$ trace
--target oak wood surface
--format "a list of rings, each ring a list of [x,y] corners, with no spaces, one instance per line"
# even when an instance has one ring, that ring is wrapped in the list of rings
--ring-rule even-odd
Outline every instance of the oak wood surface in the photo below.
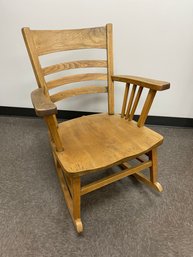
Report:
[[[83,94],[90,94],[103,93],[107,93],[108,88],[106,87],[108,86],[85,86],[85,87],[69,89],[70,90],[65,90],[55,94],[51,95],[50,97],[53,102],[56,102],[69,97],[76,96]]]
[[[59,51],[72,50],[77,49],[98,48],[102,48],[102,49],[106,48],[106,28],[104,27],[97,27],[95,28],[82,29],[62,30],[31,30],[34,41],[38,54],[39,55],[43,55]]]
[[[152,162],[152,166],[150,168],[150,179],[152,183],[155,183],[157,181],[158,169],[158,159],[157,152],[157,148],[152,149],[149,153],[149,158]]]
[[[117,173],[110,175],[95,182],[89,183],[91,184],[86,185],[81,188],[81,195],[83,195],[93,191],[116,181],[124,178],[130,175],[145,169],[149,168],[152,164],[152,162],[151,161],[147,161],[142,164],[134,166],[136,167],[126,168],[125,170],[117,172]]]
[[[63,85],[73,83],[84,81],[97,80],[107,80],[107,74],[105,73],[89,73],[85,74],[79,74],[67,76],[65,76],[61,78],[47,82],[47,86],[49,90],[50,89]]]
[[[37,115],[38,116],[42,117],[50,115],[58,113],[57,112],[57,108],[55,104],[46,96],[45,97],[44,90],[41,88],[34,90],[31,94],[31,98],[35,111]]]
[[[44,117],[48,127],[55,164],[58,175],[64,195],[73,222],[78,233],[83,232],[83,227],[81,219],[81,196],[99,188],[107,185],[132,174],[141,181],[152,187],[160,192],[163,190],[161,186],[157,181],[157,148],[163,141],[163,137],[150,129],[144,126],[144,124],[157,90],[164,90],[169,88],[170,84],[167,82],[131,76],[113,76],[113,55],[112,32],[112,24],[107,24],[106,26],[93,28],[64,30],[31,30],[28,28],[22,28],[23,35],[39,88],[41,88],[32,92],[32,99],[37,115]],[[84,94],[99,93],[105,93],[108,92],[108,114],[101,114],[86,116],[58,124],[56,117],[57,110],[54,102],[59,101],[68,97]],[[89,48],[100,48],[106,50],[107,60],[79,60],[60,63],[41,68],[39,56],[56,52],[61,51],[80,49],[86,49]],[[81,176],[91,172],[99,171],[113,166],[118,164],[123,170],[115,174],[81,187]],[[84,68],[92,68],[90,67],[107,68],[105,73],[92,73],[71,75],[48,81],[49,77],[45,81],[45,76],[65,70]],[[126,82],[125,92],[123,102],[121,115],[114,115],[114,81]],[[107,80],[107,86],[95,86],[84,86],[77,88],[68,89],[51,95],[49,90],[62,85],[91,80]],[[137,107],[144,87],[149,89],[138,123],[132,120]],[[150,168],[150,179],[138,172],[146,168]],[[139,162],[137,166],[132,167],[128,162],[136,158]],[[149,160],[143,160],[141,157],[142,154],[149,156]],[[129,93],[129,87],[133,84],[130,96]],[[135,94],[137,87],[139,87],[136,96]]]
[[[43,88],[46,89],[46,82],[44,78],[43,73],[38,56],[34,43],[33,37],[32,36],[31,31],[29,28],[25,27],[26,28],[22,28],[22,33],[24,40],[28,53],[33,69],[36,80],[39,88]],[[45,93],[47,93],[46,90]]]
[[[65,70],[81,68],[95,67],[106,68],[107,66],[107,61],[105,60],[76,60],[78,61],[66,62],[57,64],[45,67],[42,70],[44,75],[47,75],[58,72]]]
[[[121,115],[122,119],[125,115],[125,113],[127,101],[129,92],[130,84],[126,83],[125,88],[124,96],[123,101]]]
[[[113,60],[112,37],[112,24],[107,24],[106,26],[93,28],[65,30],[32,30],[27,27],[23,28],[22,31],[25,42],[39,87],[43,88],[46,95],[50,96],[49,90],[62,85],[79,82],[94,80],[102,80],[107,81],[108,89],[107,91],[108,95],[108,114],[114,114],[114,86],[112,78],[113,72]],[[106,49],[107,59],[105,60],[79,60],[51,65],[47,67],[41,67],[40,62],[38,57],[42,55],[62,51],[80,49],[86,49],[89,48],[97,48]],[[107,73],[95,73],[68,75],[50,81],[44,79],[47,75],[65,70],[83,68],[91,68],[89,67],[107,68]],[[63,92],[60,93],[51,99],[61,98]],[[92,89],[93,93],[98,93],[98,91]],[[78,89],[77,96],[81,90]]]
[[[49,116],[45,116],[44,119],[47,125],[52,139],[56,149],[56,151],[61,152],[64,150],[62,142],[58,132],[57,125],[59,124],[57,124],[55,119],[55,115],[51,115]]]
[[[146,177],[143,173],[139,172],[135,173],[133,173],[132,176],[134,176],[137,180],[141,181],[147,185],[151,187],[159,192],[162,192],[163,191],[163,187],[162,186],[159,182],[155,181],[157,182],[153,182]],[[129,168],[132,166],[129,164],[124,162],[124,164],[123,162],[120,166],[125,169],[125,168]],[[151,165],[149,168],[151,169]]]
[[[76,177],[72,179],[72,184],[73,198],[72,196],[73,202],[73,216],[75,220],[78,219],[80,219],[80,207],[81,203],[80,192],[80,177]]]
[[[143,87],[139,87],[138,92],[137,90],[137,95],[136,96],[133,104],[132,107],[131,111],[129,115],[129,120],[133,120],[134,114],[136,110],[137,106],[139,102],[139,100],[143,90]]]
[[[57,154],[59,160],[64,169],[65,170],[70,173],[86,173],[84,172],[99,170],[113,165],[125,160],[136,156],[152,149],[152,148],[161,144],[163,140],[162,136],[146,127],[139,128],[134,120],[129,122],[118,115],[99,114],[95,115],[86,116],[58,124],[60,125],[58,129],[61,140],[64,147],[64,151]]]
[[[138,86],[134,85],[133,85],[131,93],[128,104],[125,118],[128,119],[129,117],[130,111],[133,101],[135,95],[136,87]]]
[[[159,192],[162,192],[163,190],[163,189],[162,185],[158,182],[153,183],[148,179],[147,178],[143,173],[137,173],[132,175],[134,176],[134,177],[139,180],[151,187]]]
[[[114,83],[112,79],[113,71],[113,44],[112,35],[113,31],[112,24],[107,24],[106,26],[107,34],[106,32],[107,42],[107,57],[108,75],[108,113],[110,114],[114,114]]]
[[[153,102],[154,98],[156,94],[156,91],[151,89],[150,89],[146,98],[141,114],[138,121],[138,126],[141,127],[144,125],[148,115],[150,109]]]
[[[170,88],[170,83],[163,81],[155,80],[141,77],[126,75],[113,75],[112,78],[115,81],[124,82],[134,84],[148,88],[155,90],[156,90],[160,91],[165,90]]]
[[[75,179],[75,183],[73,183],[74,191],[72,195],[70,193],[67,182],[66,181],[66,177],[62,170],[62,169],[58,162],[56,162],[56,168],[58,176],[60,183],[61,188],[63,192],[66,203],[73,222],[76,230],[79,234],[80,233],[83,231],[83,225],[80,216],[80,182],[79,184],[80,178],[73,178]],[[79,181],[76,180],[78,179]],[[75,194],[75,198],[74,196]]]

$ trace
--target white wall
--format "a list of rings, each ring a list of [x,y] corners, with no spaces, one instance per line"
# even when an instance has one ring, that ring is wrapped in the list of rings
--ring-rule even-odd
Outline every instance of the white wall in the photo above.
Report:
[[[192,27],[193,21],[193,0],[188,0],[184,1],[180,0],[102,0],[95,1],[89,0],[20,0],[11,1],[0,0],[0,75],[1,79],[0,90],[0,106],[32,107],[29,95],[32,90],[36,87],[35,81],[25,48],[20,30],[23,26],[28,26],[34,29],[53,29],[76,28],[98,26],[102,26],[107,23],[111,22],[114,26],[114,39],[115,73],[120,74],[129,74],[143,76],[167,81],[171,82],[171,89],[167,91],[161,92],[157,96],[150,115],[185,117],[193,117],[193,31]],[[85,97],[84,101],[80,101],[77,97],[65,103],[59,107],[72,110],[76,109],[88,111],[106,111],[105,98],[99,95],[89,98]],[[116,94],[119,100],[115,101],[117,106],[121,101],[120,97],[123,86],[118,85],[116,89]]]

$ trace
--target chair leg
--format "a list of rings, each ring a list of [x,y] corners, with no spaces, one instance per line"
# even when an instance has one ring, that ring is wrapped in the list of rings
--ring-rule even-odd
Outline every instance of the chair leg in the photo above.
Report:
[[[149,158],[152,162],[152,166],[150,168],[150,179],[152,183],[156,183],[157,179],[158,169],[157,151],[157,149],[152,149],[148,154]]]
[[[163,191],[163,189],[162,185],[158,182],[157,183],[158,167],[158,163],[157,152],[157,148],[155,148],[151,150],[148,155],[149,155],[149,159],[152,161],[152,166],[150,168],[150,181],[156,186],[158,191],[161,192]]]
[[[76,177],[68,176],[68,178],[65,176],[59,163],[56,158],[55,153],[54,155],[54,159],[57,172],[61,187],[61,188],[63,192],[66,203],[74,225],[77,232],[80,233],[83,231],[83,225],[81,220],[80,211],[81,204],[80,185],[80,177]],[[71,185],[68,182],[70,179]]]
[[[80,186],[80,177],[72,177],[72,199],[73,211],[72,216],[77,232],[79,233],[83,231],[83,225],[81,219],[81,203]]]

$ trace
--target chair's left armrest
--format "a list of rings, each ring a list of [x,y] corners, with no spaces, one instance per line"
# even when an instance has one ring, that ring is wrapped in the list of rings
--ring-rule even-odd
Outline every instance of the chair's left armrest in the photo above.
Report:
[[[113,75],[112,78],[113,81],[117,81],[122,82],[134,84],[151,89],[158,91],[162,91],[170,88],[170,83],[163,81],[156,80],[145,78],[135,76],[119,75]]]
[[[37,116],[42,117],[51,115],[56,114],[57,114],[57,108],[55,104],[45,95],[43,90],[42,88],[38,88],[31,93],[31,97],[32,103],[34,107],[35,111],[37,115]]]

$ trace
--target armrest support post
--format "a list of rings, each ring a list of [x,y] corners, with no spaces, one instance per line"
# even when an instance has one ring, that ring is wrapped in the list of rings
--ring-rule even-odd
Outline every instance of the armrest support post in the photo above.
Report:
[[[51,116],[45,116],[44,119],[47,125],[49,130],[54,143],[56,147],[56,151],[60,152],[64,150],[61,142],[57,127],[54,117],[54,115],[49,115]]]
[[[137,123],[138,127],[142,127],[144,125],[148,115],[150,109],[153,101],[156,94],[156,91],[151,89],[150,89],[145,102],[142,110],[141,114]]]

